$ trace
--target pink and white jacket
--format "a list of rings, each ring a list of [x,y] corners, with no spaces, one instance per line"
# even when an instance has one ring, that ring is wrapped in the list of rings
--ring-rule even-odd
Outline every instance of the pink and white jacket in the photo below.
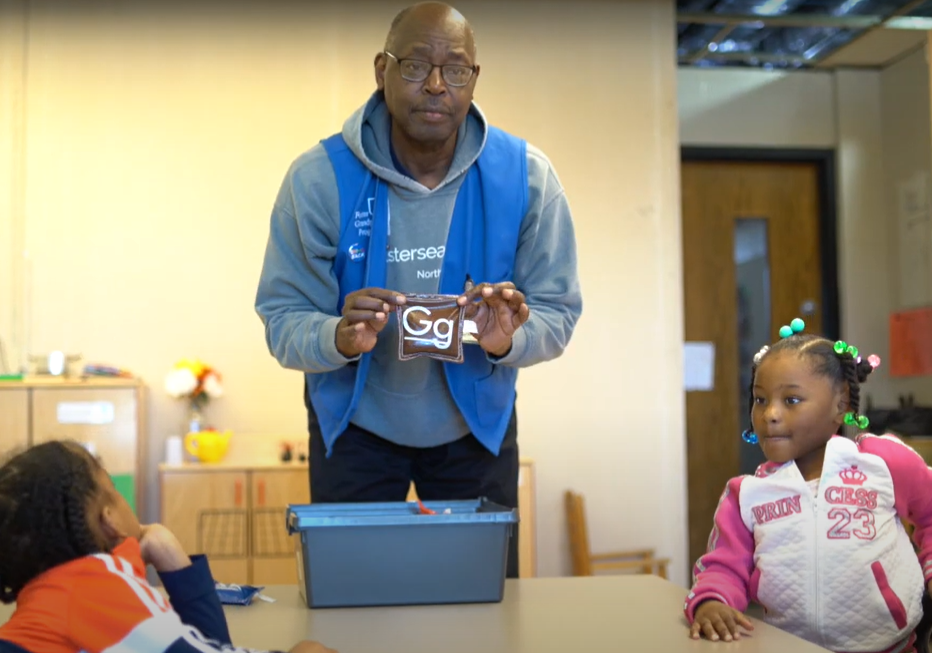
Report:
[[[700,602],[715,599],[743,612],[751,600],[765,607],[764,621],[832,651],[871,652],[906,650],[912,644],[912,634],[922,615],[921,600],[925,585],[932,576],[932,471],[916,452],[893,436],[864,436],[855,441],[838,435],[829,440],[817,489],[803,478],[795,462],[762,464],[754,475],[729,480],[715,514],[708,550],[695,564],[693,588],[686,598],[685,612],[690,624]],[[919,559],[900,520],[914,524]]]

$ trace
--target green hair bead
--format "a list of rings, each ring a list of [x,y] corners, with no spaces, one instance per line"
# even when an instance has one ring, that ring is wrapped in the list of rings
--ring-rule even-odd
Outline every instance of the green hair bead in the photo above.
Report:
[[[794,318],[789,325],[785,325],[780,328],[779,332],[780,338],[788,338],[795,334],[803,331],[805,327],[805,324],[803,320],[799,318]]]
[[[869,426],[870,422],[869,418],[864,415],[857,415],[853,412],[847,412],[844,417],[844,423],[849,426],[856,426],[863,430]]]

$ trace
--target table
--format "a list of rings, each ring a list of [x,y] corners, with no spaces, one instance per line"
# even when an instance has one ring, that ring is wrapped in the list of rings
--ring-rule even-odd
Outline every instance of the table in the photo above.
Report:
[[[686,589],[652,575],[624,575],[581,578],[538,578],[506,581],[505,599],[497,604],[307,610],[294,586],[269,586],[263,594],[276,599],[275,603],[257,602],[247,607],[227,607],[227,614],[233,642],[239,646],[287,650],[300,639],[315,639],[342,653],[549,653],[617,653],[627,651],[762,653],[825,653],[823,649],[755,620],[755,632],[731,643],[689,640],[682,610]]]
[[[686,590],[654,575],[624,575],[581,578],[546,578],[507,580],[503,603],[493,604],[307,610],[301,600],[296,586],[268,586],[263,593],[276,600],[275,604],[258,601],[247,607],[229,606],[225,608],[234,645],[286,651],[301,639],[315,639],[343,653],[545,653],[609,653],[649,651],[715,653],[825,653],[825,650],[754,619],[755,631],[732,643],[689,640],[682,610]],[[0,623],[6,622],[14,607],[0,604]]]

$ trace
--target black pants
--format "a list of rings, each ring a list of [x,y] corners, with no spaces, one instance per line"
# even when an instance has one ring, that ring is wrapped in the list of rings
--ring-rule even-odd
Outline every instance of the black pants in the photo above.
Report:
[[[417,448],[398,445],[351,424],[336,441],[330,458],[326,458],[326,450],[316,416],[309,406],[310,460],[311,502],[323,503],[342,502],[392,502],[406,500],[410,482],[414,482],[419,498],[425,501],[468,500],[483,497],[509,508],[517,508],[519,460],[517,441],[517,418],[513,411],[499,455],[495,457],[470,434],[449,444],[428,448]],[[518,535],[516,527],[509,542],[507,578],[518,578]]]

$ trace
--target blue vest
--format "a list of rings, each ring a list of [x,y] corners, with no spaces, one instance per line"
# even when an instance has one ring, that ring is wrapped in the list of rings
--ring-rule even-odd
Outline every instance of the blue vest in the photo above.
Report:
[[[520,229],[528,205],[528,186],[526,142],[490,126],[485,146],[475,165],[469,169],[457,195],[441,269],[439,288],[441,294],[461,295],[467,274],[477,282],[512,280]],[[340,133],[322,141],[336,175],[341,211],[341,234],[333,270],[341,287],[338,308],[341,312],[346,295],[365,287],[385,287],[388,243],[388,186],[364,166],[347,146]],[[478,345],[465,345],[463,363],[443,363],[447,384],[454,400],[474,436],[497,456],[514,407],[517,369],[491,363]],[[346,430],[363,391],[372,356],[368,352],[356,362],[327,373],[306,375],[308,397],[318,420],[329,457],[334,441]]]

